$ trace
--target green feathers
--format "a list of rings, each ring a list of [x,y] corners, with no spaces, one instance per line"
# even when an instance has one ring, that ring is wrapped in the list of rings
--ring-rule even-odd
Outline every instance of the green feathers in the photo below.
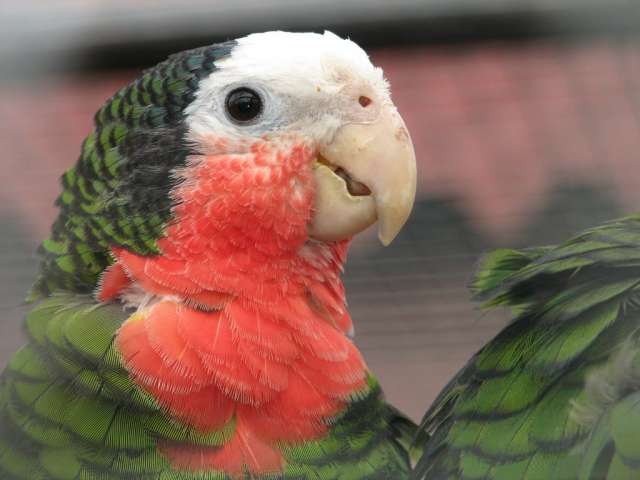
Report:
[[[96,305],[89,299],[60,294],[37,306],[27,317],[27,329],[33,342],[18,352],[5,371],[2,388],[2,419],[4,448],[0,449],[0,471],[11,478],[44,479],[160,478],[158,474],[169,469],[167,461],[156,449],[158,440],[216,446],[230,436],[233,425],[224,431],[201,434],[173,422],[161,412],[152,399],[133,384],[120,364],[119,357],[113,346],[114,333],[127,316],[118,305]],[[29,462],[28,475],[14,468],[20,459],[39,459]]]
[[[122,366],[113,342],[116,332],[128,315],[119,304],[94,304],[90,298],[76,295],[55,295],[36,306],[27,317],[26,326],[31,342],[17,353],[4,373],[0,390],[0,477],[4,480],[141,480],[211,480],[228,478],[220,472],[194,473],[173,470],[157,447],[158,442],[174,442],[216,447],[230,438],[234,430],[234,421],[229,422],[223,430],[203,434],[175,422],[165,415],[148,395],[135,386]],[[346,480],[408,478],[409,462],[404,448],[413,433],[414,425],[385,404],[378,383],[370,377],[369,391],[364,397],[353,401],[323,439],[283,448],[287,468],[282,475],[263,476],[264,480],[288,479]]]
[[[562,245],[521,251],[498,250],[484,260],[472,286],[478,297],[485,300],[485,307],[506,306],[516,314],[514,320],[478,353],[445,389],[424,418],[417,441],[426,447],[416,469],[416,479],[568,479],[635,478],[640,476],[640,421],[640,410],[634,404],[640,387],[636,370],[630,367],[640,356],[638,333],[640,325],[640,216],[633,216],[590,230]],[[621,355],[632,359],[620,375],[602,374],[616,368]],[[604,382],[605,375],[618,380]]]
[[[54,291],[63,290],[87,293],[95,287],[99,275],[110,262],[109,247],[119,246],[143,255],[157,253],[155,241],[161,237],[166,222],[170,219],[172,203],[170,193],[176,181],[172,174],[173,170],[183,165],[192,147],[186,143],[183,110],[194,98],[200,79],[215,70],[215,61],[229,54],[235,43],[230,42],[179,53],[148,71],[110,98],[96,114],[94,130],[84,140],[78,162],[61,177],[63,191],[57,201],[60,213],[52,228],[51,237],[42,243],[41,252],[43,259],[38,279],[31,295],[32,300]]]

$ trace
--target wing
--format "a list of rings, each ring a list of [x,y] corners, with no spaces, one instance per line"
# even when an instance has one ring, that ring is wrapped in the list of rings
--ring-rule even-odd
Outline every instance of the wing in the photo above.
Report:
[[[473,286],[478,297],[485,300],[485,307],[507,306],[515,315],[510,324],[476,354],[445,388],[423,419],[415,443],[425,449],[415,469],[415,479],[566,479],[639,478],[640,473],[640,347],[638,330],[640,325],[640,216],[632,216],[588,231],[559,246],[520,251],[502,250],[489,255],[481,265]]]
[[[316,441],[298,445],[286,450],[285,455],[288,463],[283,476],[273,480],[344,480],[348,479],[361,480],[407,480],[410,475],[410,463],[408,446],[415,433],[416,425],[386,403],[376,380],[370,377],[370,393],[364,398],[353,403],[331,430],[328,436]]]
[[[122,365],[113,344],[114,334],[127,316],[120,306],[95,304],[91,299],[68,295],[59,295],[42,302],[27,317],[26,326],[31,342],[14,356],[2,377],[0,435],[0,471],[3,479],[154,479],[169,468],[165,458],[159,454],[156,445],[158,439],[217,446],[231,433],[227,431],[199,434],[168,419],[159,409],[152,399],[132,383]]]
[[[114,346],[114,338],[119,327],[129,315],[119,304],[97,304],[89,296],[67,295],[54,296],[38,304],[27,317],[26,328],[31,342],[16,354],[3,374],[0,386],[0,477],[4,480],[214,480],[227,479],[222,472],[190,472],[173,470],[157,447],[158,443],[216,447],[231,438],[234,426],[233,419],[222,430],[201,433],[168,418],[153,399],[131,381]],[[287,465],[284,474],[266,476],[264,480],[291,479],[337,480],[345,478],[368,479],[408,478],[409,462],[405,448],[416,427],[386,404],[376,380],[370,377],[368,394],[354,399],[341,417],[337,418],[328,435],[318,440],[282,448]]]

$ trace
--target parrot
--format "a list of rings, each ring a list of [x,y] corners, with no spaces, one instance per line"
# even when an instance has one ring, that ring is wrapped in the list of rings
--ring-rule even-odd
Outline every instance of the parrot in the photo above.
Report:
[[[416,191],[416,157],[409,133],[391,98],[389,82],[358,44],[330,33],[295,33],[273,30],[174,54],[120,89],[98,109],[75,164],[62,175],[57,216],[40,249],[41,261],[24,321],[27,343],[11,358],[0,379],[0,477],[4,480],[135,480],[313,479],[317,480],[406,479],[411,475],[410,443],[417,426],[385,400],[379,383],[353,341],[353,329],[341,276],[351,238],[376,223],[379,240],[387,246],[402,228],[411,211]]]
[[[558,245],[520,249],[499,249],[483,258],[471,283],[472,291],[485,309],[506,308],[512,318],[504,329],[477,352],[440,393],[425,415],[414,438],[415,446],[423,448],[412,475],[415,480],[448,479],[526,480],[631,480],[640,478],[640,215],[635,214],[589,229]]]

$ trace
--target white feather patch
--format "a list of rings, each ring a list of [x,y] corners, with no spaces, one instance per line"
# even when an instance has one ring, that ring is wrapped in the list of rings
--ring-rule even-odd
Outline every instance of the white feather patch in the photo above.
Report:
[[[201,81],[195,99],[184,111],[191,139],[200,145],[202,139],[213,134],[228,140],[266,135],[281,132],[297,132],[312,141],[322,142],[331,139],[339,127],[347,123],[365,123],[375,121],[381,105],[390,101],[389,87],[381,69],[374,67],[364,50],[350,40],[340,38],[330,32],[320,33],[294,33],[277,31],[249,35],[238,40],[230,55],[216,62],[217,69]],[[251,124],[237,125],[228,118],[225,109],[225,100],[229,92],[239,87],[248,87],[259,93],[263,99],[264,109],[261,117]],[[370,106],[364,109],[358,100],[363,94],[373,100]]]

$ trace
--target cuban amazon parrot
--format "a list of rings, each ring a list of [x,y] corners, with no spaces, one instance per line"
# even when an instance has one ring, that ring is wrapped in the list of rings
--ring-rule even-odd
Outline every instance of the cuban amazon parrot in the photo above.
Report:
[[[269,32],[175,54],[114,94],[96,113],[93,129],[83,142],[78,162],[63,175],[58,217],[41,249],[43,258],[25,324],[30,342],[13,357],[2,376],[0,404],[0,476],[3,480],[230,479],[408,479],[408,443],[413,424],[385,402],[379,385],[351,340],[352,326],[340,277],[351,237],[377,221],[379,240],[388,245],[404,224],[414,201],[416,177],[414,151],[407,129],[392,102],[386,80],[358,45],[331,34]]]
[[[505,306],[513,313],[509,325],[478,352],[444,389],[423,419],[416,446],[425,448],[415,470],[415,480],[474,479],[499,480],[630,480],[640,479],[640,214],[592,228],[561,245],[521,250],[499,250],[487,256],[481,264],[472,286],[486,308]]]

